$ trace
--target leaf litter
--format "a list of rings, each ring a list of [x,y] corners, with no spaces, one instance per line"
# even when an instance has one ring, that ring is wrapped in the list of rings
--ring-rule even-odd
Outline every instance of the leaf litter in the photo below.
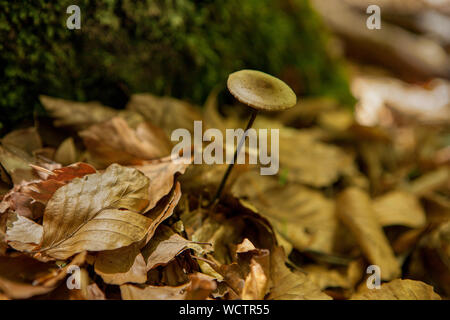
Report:
[[[95,102],[84,103],[43,96],[40,100],[53,120],[53,130],[63,133],[57,143],[48,139],[45,125],[16,130],[3,137],[0,148],[1,201],[0,206],[0,299],[256,299],[440,299],[450,297],[450,199],[449,164],[434,160],[436,152],[443,151],[437,143],[435,150],[423,152],[424,144],[416,143],[406,149],[400,146],[401,136],[377,127],[364,127],[354,122],[352,115],[331,101],[321,99],[301,101],[306,106],[271,116],[261,115],[255,123],[256,128],[280,128],[280,170],[276,176],[261,176],[256,165],[237,165],[228,181],[222,201],[212,207],[207,206],[225,170],[225,165],[198,165],[176,162],[170,156],[172,145],[168,137],[174,129],[183,128],[193,131],[193,120],[203,120],[206,128],[241,127],[243,115],[239,106],[219,111],[216,90],[208,99],[203,109],[173,98],[141,94],[133,95],[125,110],[119,111]],[[366,284],[370,275],[366,271],[369,264],[381,267],[381,290],[369,290]],[[66,284],[69,267],[78,267],[81,289],[70,290]],[[424,155],[417,159],[410,157],[411,149]],[[425,132],[416,131],[418,142]],[[439,139],[437,133],[426,139]]]

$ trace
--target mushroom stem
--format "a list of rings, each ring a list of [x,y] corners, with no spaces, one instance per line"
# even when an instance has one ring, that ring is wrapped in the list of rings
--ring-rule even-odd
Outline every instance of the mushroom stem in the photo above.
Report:
[[[210,206],[216,202],[216,200],[220,199],[227,180],[236,162],[243,145],[245,144],[245,139],[248,133],[248,130],[251,128],[258,113],[258,109],[253,109],[252,112],[251,116],[247,124],[244,134],[239,142],[235,152],[234,154],[233,161],[228,167],[223,177],[215,195],[209,204],[209,206]]]

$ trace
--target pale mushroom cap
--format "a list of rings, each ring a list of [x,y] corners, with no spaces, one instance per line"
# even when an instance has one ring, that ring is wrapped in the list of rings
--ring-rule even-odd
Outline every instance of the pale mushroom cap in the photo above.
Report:
[[[227,85],[230,92],[237,100],[254,108],[259,110],[276,111],[293,107],[297,101],[297,97],[291,88],[285,83],[279,79],[268,74],[254,70],[242,70],[230,74],[228,78]]]

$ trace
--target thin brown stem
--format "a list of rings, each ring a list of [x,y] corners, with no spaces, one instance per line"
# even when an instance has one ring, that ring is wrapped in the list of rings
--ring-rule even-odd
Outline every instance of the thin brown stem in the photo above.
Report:
[[[236,150],[234,154],[233,161],[228,167],[223,177],[215,195],[211,201],[208,206],[210,206],[216,202],[216,200],[220,199],[221,196],[227,180],[237,160],[239,154],[242,148],[245,143],[245,139],[248,133],[248,130],[251,128],[258,113],[258,110],[254,109],[253,110],[251,116],[247,124],[244,134],[239,142]]]

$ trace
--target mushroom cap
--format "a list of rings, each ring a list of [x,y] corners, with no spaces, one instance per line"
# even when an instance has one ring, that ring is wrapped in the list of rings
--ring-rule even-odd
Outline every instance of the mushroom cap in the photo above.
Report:
[[[277,111],[293,107],[297,101],[297,97],[291,88],[281,80],[266,73],[254,70],[240,70],[229,75],[227,83],[227,86],[231,94],[239,101],[255,109],[269,111]]]

